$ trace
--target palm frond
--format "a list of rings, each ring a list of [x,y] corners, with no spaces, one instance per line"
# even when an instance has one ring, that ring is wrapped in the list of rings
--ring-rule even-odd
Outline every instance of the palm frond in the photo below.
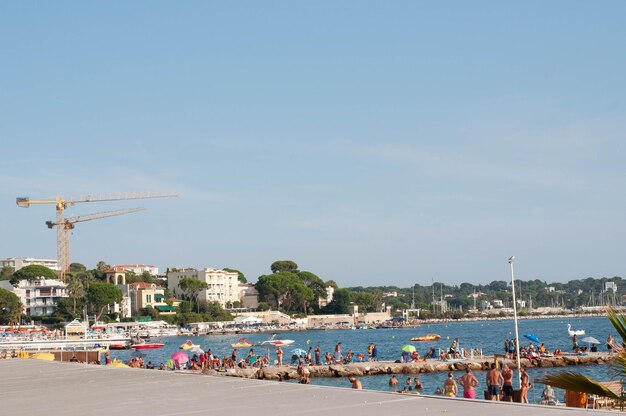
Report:
[[[621,379],[626,380],[626,351],[622,350],[617,355],[617,356],[611,364],[610,362],[610,371],[617,379]]]
[[[564,373],[546,375],[538,379],[537,382],[566,390],[582,392],[589,394],[594,394],[599,396],[612,398],[617,400],[621,400],[620,396],[615,394],[612,390],[596,381],[577,373],[571,372],[562,372]]]
[[[612,308],[607,308],[607,315],[609,320],[622,339],[622,342],[626,342],[626,315],[619,314]]]

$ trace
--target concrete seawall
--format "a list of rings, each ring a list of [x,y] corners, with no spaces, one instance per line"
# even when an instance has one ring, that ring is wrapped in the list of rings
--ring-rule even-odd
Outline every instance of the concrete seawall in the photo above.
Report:
[[[358,362],[342,365],[313,365],[307,367],[311,378],[320,377],[330,377],[361,376],[385,374],[411,374],[456,371],[469,368],[475,371],[488,370],[493,362],[497,360],[499,368],[504,361],[502,357],[486,356],[479,359],[469,359],[462,361],[451,361],[429,360],[412,363],[378,362]],[[587,355],[564,355],[553,357],[544,357],[539,360],[521,359],[521,365],[527,367],[537,367],[541,368],[599,364],[604,364],[613,360],[618,356],[599,353],[591,353]],[[295,366],[284,366],[278,367],[271,366],[263,368],[266,379],[274,380],[293,379],[299,379]],[[205,374],[249,378],[256,378],[257,368],[242,368],[236,367],[224,371],[206,370]],[[516,368],[516,360],[506,359],[506,363],[512,368]]]

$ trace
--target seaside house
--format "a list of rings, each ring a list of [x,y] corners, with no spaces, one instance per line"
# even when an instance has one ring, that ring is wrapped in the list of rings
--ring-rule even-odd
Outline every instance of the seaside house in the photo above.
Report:
[[[149,307],[155,308],[161,312],[172,313],[174,309],[165,302],[165,288],[164,288],[153,283],[139,282],[128,284],[128,292],[130,300],[131,310],[133,315],[137,314],[142,309]]]

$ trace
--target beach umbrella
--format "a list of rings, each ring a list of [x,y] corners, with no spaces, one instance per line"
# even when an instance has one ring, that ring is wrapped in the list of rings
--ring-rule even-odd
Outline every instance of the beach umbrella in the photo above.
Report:
[[[292,354],[300,356],[308,354],[307,353],[307,351],[303,349],[299,348],[296,348],[291,351]]]
[[[536,343],[540,343],[539,339],[536,335],[532,334],[524,334],[524,337]]]
[[[410,345],[404,345],[401,350],[403,351],[401,352],[412,352],[416,351],[416,348],[414,346]]]
[[[183,352],[174,352],[171,356],[171,357],[173,361],[178,363],[179,364],[183,364],[189,361],[189,359],[188,355]]]
[[[596,338],[589,336],[586,337],[581,340],[581,341],[586,343],[595,344],[600,344],[600,340],[599,342]]]

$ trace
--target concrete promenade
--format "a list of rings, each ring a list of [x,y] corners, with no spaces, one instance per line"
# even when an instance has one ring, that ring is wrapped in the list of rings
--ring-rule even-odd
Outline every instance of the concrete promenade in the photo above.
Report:
[[[144,370],[22,359],[0,360],[0,414],[4,415],[81,416],[179,416],[189,415],[284,416],[304,415],[343,416],[370,416],[433,415],[448,414],[470,416],[498,415],[517,416],[563,416],[589,415],[589,410],[549,406],[528,405],[435,397],[403,395],[394,393],[367,391],[228,377],[211,377],[154,370]]]

